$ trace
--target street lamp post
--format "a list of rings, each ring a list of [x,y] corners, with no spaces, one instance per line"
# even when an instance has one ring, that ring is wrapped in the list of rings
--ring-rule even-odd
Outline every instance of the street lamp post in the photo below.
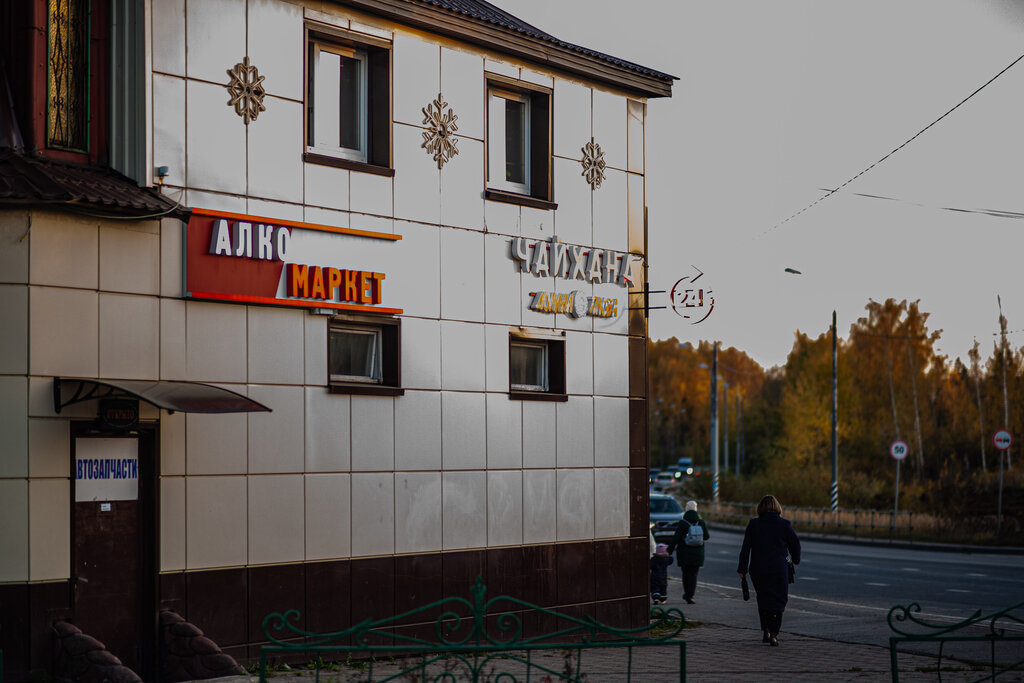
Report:
[[[717,503],[719,499],[719,473],[718,450],[718,430],[717,407],[717,347],[718,343],[714,341],[713,348],[713,353],[711,371],[711,395],[710,399],[711,407],[711,452],[712,474],[712,500]]]
[[[723,471],[728,472],[730,467],[729,444],[728,393],[729,382],[722,380],[723,392]]]

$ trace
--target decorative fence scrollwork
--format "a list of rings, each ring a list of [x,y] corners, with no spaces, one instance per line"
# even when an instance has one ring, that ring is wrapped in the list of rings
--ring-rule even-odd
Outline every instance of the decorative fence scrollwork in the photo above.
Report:
[[[985,650],[984,674],[974,681],[995,681],[999,676],[1012,672],[1019,674],[1024,666],[1024,601],[990,614],[983,614],[980,608],[967,618],[950,623],[937,623],[920,618],[921,606],[915,602],[906,606],[898,605],[891,608],[887,617],[888,626],[896,635],[890,637],[891,676],[893,683],[899,682],[898,656],[900,643],[926,644],[933,643],[938,644],[937,676],[941,683],[944,657],[948,662],[951,658],[946,651],[946,645],[971,643],[980,644]],[[957,660],[967,660],[977,666],[982,663],[979,657],[961,654]]]
[[[513,681],[548,680],[581,683],[587,679],[583,653],[597,649],[626,648],[622,671],[616,673],[616,680],[633,680],[633,649],[657,646],[679,647],[678,681],[685,682],[685,641],[676,638],[686,624],[682,612],[676,608],[651,610],[651,622],[635,628],[617,628],[602,623],[589,616],[574,616],[553,611],[509,596],[486,597],[486,589],[479,575],[470,589],[471,599],[449,597],[399,614],[379,619],[368,618],[346,629],[330,633],[315,633],[299,628],[301,615],[297,610],[268,614],[263,621],[263,633],[270,644],[260,648],[260,681],[266,680],[269,657],[291,654],[315,654],[316,682],[325,660],[359,660],[361,680],[382,682],[413,679],[423,681]],[[555,624],[555,629],[532,635],[524,626],[524,619],[536,618]],[[430,624],[433,638],[413,634],[402,626]],[[551,661],[552,654],[561,655],[560,667]],[[379,660],[391,660],[383,669]]]

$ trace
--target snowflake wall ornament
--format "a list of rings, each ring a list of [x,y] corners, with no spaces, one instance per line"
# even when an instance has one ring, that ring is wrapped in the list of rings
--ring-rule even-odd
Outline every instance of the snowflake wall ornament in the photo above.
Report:
[[[444,111],[448,105],[440,92],[437,98],[426,107],[422,108],[424,118],[422,123],[427,126],[427,130],[422,133],[423,139],[421,146],[436,160],[439,171],[446,162],[459,153],[457,146],[457,140],[454,135],[458,128],[456,122],[458,118],[450,107]]]
[[[604,160],[604,154],[599,145],[592,139],[582,149],[583,157],[581,161],[583,168],[582,174],[593,189],[599,188],[604,180],[606,164]]]
[[[251,65],[248,55],[243,61],[237,64],[231,69],[227,70],[230,80],[227,86],[231,98],[227,104],[234,106],[236,113],[243,118],[246,125],[257,118],[260,112],[266,111],[263,102],[266,93],[262,84],[265,78],[259,75],[256,67]]]

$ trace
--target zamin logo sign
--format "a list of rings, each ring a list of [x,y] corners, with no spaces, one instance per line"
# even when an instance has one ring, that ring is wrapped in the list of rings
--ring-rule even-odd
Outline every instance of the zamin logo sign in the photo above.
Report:
[[[589,297],[579,289],[569,293],[541,292],[530,292],[532,298],[529,308],[537,312],[548,313],[566,314],[573,318],[580,318],[586,315],[594,317],[609,318],[618,317],[618,302],[617,298],[595,297]]]

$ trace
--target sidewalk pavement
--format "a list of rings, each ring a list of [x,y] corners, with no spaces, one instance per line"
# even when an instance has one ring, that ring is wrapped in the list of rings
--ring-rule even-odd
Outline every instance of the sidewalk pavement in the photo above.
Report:
[[[778,648],[762,644],[754,603],[737,603],[736,597],[713,586],[699,584],[695,605],[682,604],[680,582],[672,580],[669,587],[670,597],[666,608],[680,608],[692,626],[681,633],[686,643],[686,682],[691,683],[762,683],[877,682],[891,680],[889,649],[878,645],[843,642],[811,636],[786,633],[784,620]],[[901,652],[899,658],[899,680],[903,683],[935,682],[958,683],[977,680],[987,673],[960,662],[944,660],[940,680],[934,656]],[[679,644],[633,650],[630,681],[638,683],[664,683],[678,680]],[[624,648],[585,651],[582,669],[589,683],[613,683],[625,680],[629,654]],[[341,683],[365,679],[366,673],[354,668],[320,672],[322,683]],[[272,673],[273,683],[312,683],[313,671],[292,671]],[[564,663],[562,654],[554,652],[542,655],[548,668],[561,671]],[[374,668],[374,681],[400,671],[397,666],[378,664]],[[259,676],[238,676],[217,679],[218,683],[255,683]],[[427,680],[470,681],[468,675],[435,678],[441,671],[432,669]],[[1001,683],[1024,681],[1024,671],[998,677]],[[496,681],[493,673],[483,681]],[[544,681],[534,673],[531,680]]]

